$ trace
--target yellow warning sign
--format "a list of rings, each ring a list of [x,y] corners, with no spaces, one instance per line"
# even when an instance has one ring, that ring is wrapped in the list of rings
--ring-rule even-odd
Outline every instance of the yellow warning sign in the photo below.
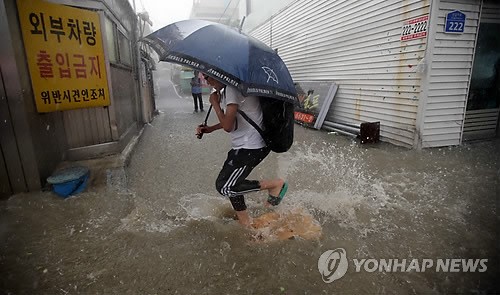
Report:
[[[37,0],[31,1],[17,0],[18,11],[35,99],[38,112],[49,112],[109,105],[110,101],[99,15],[95,12]]]

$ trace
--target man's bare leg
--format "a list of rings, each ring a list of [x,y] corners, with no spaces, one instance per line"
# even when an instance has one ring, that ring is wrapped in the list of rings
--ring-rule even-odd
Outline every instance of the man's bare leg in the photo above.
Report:
[[[246,227],[250,227],[252,224],[252,218],[248,214],[247,210],[242,210],[244,211],[236,211],[236,217],[238,217],[238,222],[242,225]]]
[[[245,210],[241,211],[236,211],[237,219],[238,217],[238,222],[242,225],[246,227],[250,227],[251,225],[252,220],[247,211],[248,210]]]
[[[261,180],[260,183],[260,190],[267,190],[269,195],[274,196],[278,196],[281,190],[284,183],[284,179],[273,179],[271,180]],[[244,210],[240,211],[236,211],[237,219],[238,217],[238,222],[242,225],[246,227],[250,227],[252,222],[252,218],[248,214],[247,210]],[[266,200],[266,206],[270,206],[270,205]]]
[[[263,190],[267,190],[269,194],[270,195],[276,197],[278,196],[281,190],[284,183],[284,179],[273,179],[271,180],[261,180],[260,183],[260,189]],[[266,200],[266,206],[270,206],[270,205]]]

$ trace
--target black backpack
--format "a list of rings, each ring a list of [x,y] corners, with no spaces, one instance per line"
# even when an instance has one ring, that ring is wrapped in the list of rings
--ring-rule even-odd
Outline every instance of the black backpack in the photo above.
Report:
[[[271,150],[277,153],[282,153],[288,151],[293,142],[294,120],[294,104],[267,97],[259,97],[263,115],[263,121],[264,131],[251,119],[242,111],[238,109],[238,111],[242,116],[245,119],[257,130]]]

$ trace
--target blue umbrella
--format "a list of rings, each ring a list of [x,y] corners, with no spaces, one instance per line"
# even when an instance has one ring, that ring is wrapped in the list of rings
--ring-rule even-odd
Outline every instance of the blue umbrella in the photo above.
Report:
[[[292,103],[298,103],[296,91],[292,78],[285,64],[275,51],[255,38],[243,34],[228,26],[203,20],[185,20],[168,25],[145,37],[143,41],[150,45],[159,55],[160,60],[184,65],[207,74],[223,83],[238,88],[244,96],[255,95],[275,98]]]

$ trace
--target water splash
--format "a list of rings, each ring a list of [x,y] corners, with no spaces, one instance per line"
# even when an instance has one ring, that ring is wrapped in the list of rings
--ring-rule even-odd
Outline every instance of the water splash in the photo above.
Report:
[[[389,198],[383,186],[378,182],[373,180],[371,175],[365,172],[369,168],[363,161],[364,151],[354,144],[343,146],[325,142],[318,144],[298,144],[291,153],[281,156],[279,160],[280,170],[280,175],[284,175],[291,180],[291,190],[285,202],[289,209],[306,205],[323,223],[334,222],[346,227],[355,228],[366,233],[366,225],[362,221],[369,220],[369,216],[377,215],[380,209],[385,207]]]
[[[213,221],[218,220],[234,220],[235,216],[233,211],[228,200],[220,196],[213,196],[205,194],[199,193],[198,194],[188,195],[181,198],[179,202],[180,207],[184,210],[187,215],[187,219],[192,220],[209,220]]]

